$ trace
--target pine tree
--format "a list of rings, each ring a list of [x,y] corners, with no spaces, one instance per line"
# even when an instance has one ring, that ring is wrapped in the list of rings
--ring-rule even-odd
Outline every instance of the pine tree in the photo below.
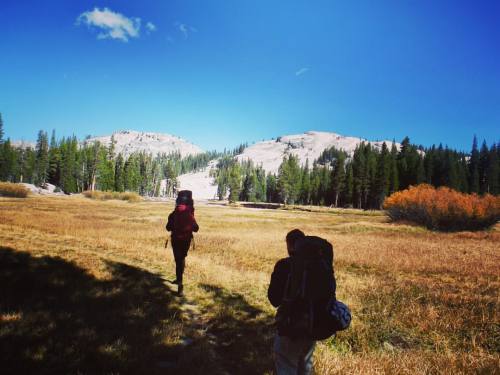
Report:
[[[461,192],[466,193],[469,191],[468,182],[468,174],[467,161],[463,153],[460,157],[458,164],[459,166],[458,172],[459,170],[459,189]]]
[[[459,190],[459,176],[457,162],[454,157],[453,152],[446,147],[444,154],[444,168],[445,172],[444,176],[445,180],[444,181],[444,185],[449,187],[455,190]]]
[[[418,159],[416,175],[416,181],[417,185],[422,183],[426,182],[426,172],[425,168],[424,157],[420,156],[419,155]]]
[[[219,200],[225,199],[228,193],[229,189],[229,172],[232,166],[235,162],[232,156],[225,154],[218,160],[216,169],[213,176],[217,185],[217,195]]]
[[[474,136],[472,149],[469,161],[469,188],[471,193],[479,193],[480,189],[479,164],[479,153],[477,143],[477,138],[478,137]]]
[[[162,164],[160,156],[156,156],[152,161],[152,190],[151,192],[152,196],[158,197],[160,194],[161,185],[162,171]]]
[[[115,154],[116,144],[117,143],[114,137],[114,133],[110,138],[110,142],[108,148],[108,160],[114,160],[116,156]]]
[[[255,202],[257,193],[256,194],[257,184],[257,177],[255,171],[251,167],[245,175],[243,179],[243,185],[240,194],[239,199],[242,201],[248,201]]]
[[[252,202],[256,202],[257,200],[257,190],[258,186],[257,175],[255,169],[253,169],[248,175],[249,180],[250,178],[250,185],[251,189],[248,191],[248,195],[247,197],[248,201]]]
[[[364,203],[363,208],[373,208],[376,204],[376,200],[374,196],[376,182],[377,162],[377,154],[372,147],[370,143],[365,146],[366,170],[365,178],[363,183],[363,187]]]
[[[488,191],[488,176],[489,154],[489,150],[485,140],[484,140],[481,147],[479,155],[478,173],[479,177],[479,191],[482,195]]]
[[[266,200],[266,189],[267,191],[266,182],[266,174],[262,166],[259,166],[255,171],[257,179],[256,194],[256,200],[261,202],[265,202]]]
[[[19,150],[22,154],[20,168],[20,182],[33,183],[34,181],[34,176],[36,165],[36,154],[34,150],[30,147]]]
[[[374,208],[381,209],[386,196],[388,195],[389,189],[389,182],[390,173],[391,157],[389,151],[385,142],[384,142],[380,153],[377,158],[377,162],[375,184],[373,188],[374,192]]]
[[[125,188],[124,173],[124,160],[123,156],[120,152],[116,159],[115,167],[114,186],[114,190],[118,192],[123,192]]]
[[[300,202],[303,204],[309,205],[311,202],[311,178],[309,170],[309,161],[310,160],[306,159],[306,163],[301,175],[302,175],[302,178],[300,192]]]
[[[169,159],[166,163],[165,167],[164,168],[164,178],[166,179],[164,195],[169,196],[175,196],[177,191],[178,183],[177,179],[177,175],[174,168],[172,160]]]
[[[298,158],[291,154],[287,157],[285,156],[281,165],[278,172],[278,189],[282,202],[286,204],[293,204],[296,202],[299,195],[299,192],[301,180],[300,169],[298,162]]]
[[[485,191],[490,194],[496,195],[500,193],[499,179],[500,175],[500,167],[498,153],[498,145],[494,144],[490,147],[489,156],[487,171],[487,185]]]
[[[65,193],[72,193],[77,192],[77,182],[75,179],[75,173],[76,157],[75,150],[73,146],[73,140],[70,138],[65,139],[63,138],[60,145],[61,157],[61,162],[60,181],[59,185]]]
[[[140,168],[138,155],[132,153],[127,159],[125,163],[124,171],[125,179],[124,178],[125,191],[139,192],[141,180],[140,172]]]
[[[338,155],[338,156],[334,163],[334,166],[332,171],[331,186],[332,186],[333,202],[332,202],[335,207],[338,207],[339,201],[339,197],[340,197],[345,185],[345,155],[342,153]]]
[[[15,182],[16,166],[16,159],[15,149],[11,145],[10,139],[9,138],[0,145],[0,181],[4,181]]]
[[[275,175],[270,173],[267,175],[266,182],[266,201],[271,203],[275,203],[279,202],[279,199],[277,189],[277,180]]]
[[[96,170],[97,168],[96,179],[96,186],[97,190],[106,191],[113,190],[110,186],[110,174],[111,172],[108,167],[108,159],[107,155],[108,153],[106,147],[101,146],[99,148],[97,160],[97,165]]]
[[[311,185],[310,192],[311,190],[311,203],[315,205],[319,205],[321,200],[320,193],[320,187],[321,183],[320,174],[320,169],[316,161],[313,164],[313,168],[312,170],[310,179]]]
[[[331,175],[330,170],[326,166],[322,166],[319,170],[319,185],[318,196],[320,205],[330,205],[331,203],[330,184],[331,186]]]
[[[216,179],[217,183],[217,195],[219,200],[223,200],[226,196],[228,191],[228,184],[229,178],[228,171],[226,170],[221,172]]]
[[[229,192],[229,202],[233,203],[238,200],[241,189],[241,171],[240,164],[236,162],[232,164],[229,170],[229,178],[228,182]]]
[[[37,186],[41,186],[45,184],[47,180],[48,176],[48,169],[49,165],[48,152],[49,150],[47,133],[41,130],[39,130],[36,148],[36,178],[35,183]]]
[[[72,178],[74,182],[74,188],[73,192],[83,192],[83,172],[82,174],[83,157],[82,153],[79,149],[79,142],[77,138],[73,135],[70,140],[70,146],[72,157],[71,164],[72,174]]]
[[[402,189],[407,189],[410,185],[414,185],[417,183],[418,165],[420,156],[418,152],[416,147],[411,144],[409,138],[405,137],[401,143],[401,147],[400,151],[398,155],[398,171],[400,187]]]
[[[21,151],[20,153],[20,148],[14,147],[10,147],[10,152],[7,156],[7,161],[10,166],[10,181],[16,183],[20,182],[21,174],[20,157]]]
[[[154,175],[153,170],[152,155],[141,152],[139,155],[139,161],[140,169],[139,167],[140,175],[140,183],[139,194],[146,196],[152,196],[154,192],[155,188],[153,178]]]
[[[352,166],[353,170],[353,206],[356,208],[362,208],[363,198],[363,182],[365,179],[366,169],[366,165],[364,151],[364,143],[359,144],[354,151]]]
[[[51,184],[56,185],[59,183],[60,177],[60,151],[57,143],[55,134],[55,130],[52,131],[48,159],[48,180]]]
[[[428,184],[433,184],[434,162],[435,146],[433,145],[430,149],[426,150],[426,152],[424,158],[425,178],[425,182]]]
[[[95,142],[91,143],[85,143],[82,151],[83,155],[83,177],[84,181],[83,185],[83,189],[92,191],[96,189],[97,179],[97,169],[99,157],[99,151],[101,147],[99,142]]]
[[[344,206],[351,206],[352,208],[353,200],[352,202],[353,190],[353,173],[352,162],[349,162],[346,167],[345,187],[342,193],[342,199]]]
[[[390,195],[395,192],[399,190],[399,178],[397,158],[398,158],[398,150],[396,145],[393,141],[391,148],[390,158],[389,185],[389,190],[388,195]]]

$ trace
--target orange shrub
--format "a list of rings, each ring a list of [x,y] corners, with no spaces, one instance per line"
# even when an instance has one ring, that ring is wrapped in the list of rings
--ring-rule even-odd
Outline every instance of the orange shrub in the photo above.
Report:
[[[423,184],[416,186],[412,186],[408,189],[394,193],[384,201],[384,208],[391,219],[395,221],[406,220],[422,224],[431,229],[448,231],[465,230],[476,230],[493,226],[500,218],[500,196],[469,194],[461,193],[446,187],[435,188],[430,185]]]

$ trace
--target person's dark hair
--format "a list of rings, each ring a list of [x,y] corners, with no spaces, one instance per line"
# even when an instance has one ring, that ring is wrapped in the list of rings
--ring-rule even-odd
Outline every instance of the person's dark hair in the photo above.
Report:
[[[294,244],[296,241],[301,239],[305,237],[305,233],[298,229],[293,229],[292,231],[288,232],[288,234],[286,236],[286,241],[292,244]]]

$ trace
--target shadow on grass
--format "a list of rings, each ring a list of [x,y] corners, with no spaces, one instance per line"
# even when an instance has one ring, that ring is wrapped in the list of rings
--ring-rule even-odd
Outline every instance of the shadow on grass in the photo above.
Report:
[[[2,374],[13,373],[19,374],[30,373],[44,374],[75,373],[137,373],[152,374],[166,371],[157,367],[158,362],[178,358],[182,349],[178,346],[162,342],[179,328],[177,301],[159,276],[146,271],[120,263],[108,262],[107,266],[111,275],[110,279],[98,280],[74,264],[57,257],[32,257],[29,253],[17,251],[6,247],[0,247],[0,366]]]
[[[281,204],[277,203],[266,203],[262,202],[258,203],[248,202],[244,202],[246,203],[240,203],[241,206],[245,208],[249,208],[266,209],[279,209],[281,206]]]
[[[215,350],[226,372],[232,374],[259,374],[272,373],[273,366],[272,353],[272,343],[274,332],[273,321],[271,317],[263,311],[249,304],[241,294],[230,293],[224,289],[213,285],[201,284],[202,289],[209,293],[213,299],[213,310],[217,312],[214,318],[208,322],[207,336],[215,338]]]

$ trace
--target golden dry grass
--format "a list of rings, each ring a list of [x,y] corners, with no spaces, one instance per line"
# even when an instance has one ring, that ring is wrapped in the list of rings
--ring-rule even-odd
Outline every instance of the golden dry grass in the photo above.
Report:
[[[91,190],[87,190],[82,193],[85,197],[98,200],[121,200],[133,202],[138,202],[142,200],[142,197],[138,194],[134,192],[113,192],[103,191]]]
[[[27,197],[29,194],[29,190],[24,186],[20,184],[13,183],[7,182],[0,182],[0,196],[23,198]]]
[[[196,214],[201,230],[196,236],[196,248],[187,258],[185,299],[173,297],[165,280],[174,278],[172,250],[163,248],[166,236],[164,224],[173,204],[148,202],[93,201],[77,197],[31,197],[22,201],[0,198],[0,248],[7,256],[0,257],[0,275],[13,274],[13,264],[27,264],[24,270],[38,269],[56,259],[68,265],[68,274],[83,271],[82,287],[92,291],[88,304],[95,305],[95,314],[116,315],[107,327],[75,310],[70,311],[84,322],[77,328],[97,349],[70,356],[76,367],[66,365],[65,369],[95,370],[89,363],[97,363],[102,371],[158,373],[272,373],[271,351],[273,310],[267,300],[266,291],[274,263],[286,253],[284,239],[287,232],[297,227],[312,235],[322,236],[334,244],[338,297],[352,307],[353,319],[350,329],[319,345],[315,355],[315,370],[319,374],[440,374],[499,373],[500,355],[499,287],[500,237],[499,229],[483,232],[436,233],[410,225],[389,223],[385,217],[375,213],[364,215],[361,211],[305,210],[268,210],[210,205],[197,207]],[[1,300],[0,342],[42,314],[35,307],[22,309]],[[25,342],[21,333],[14,337],[30,348],[19,355],[47,368],[57,363],[50,345],[31,345],[31,335]],[[78,341],[61,333],[62,337],[50,336],[52,341],[60,340],[78,352]],[[48,272],[51,288],[71,281]],[[101,305],[101,298],[116,298],[115,305]],[[72,291],[77,295],[81,289],[74,284]]]

